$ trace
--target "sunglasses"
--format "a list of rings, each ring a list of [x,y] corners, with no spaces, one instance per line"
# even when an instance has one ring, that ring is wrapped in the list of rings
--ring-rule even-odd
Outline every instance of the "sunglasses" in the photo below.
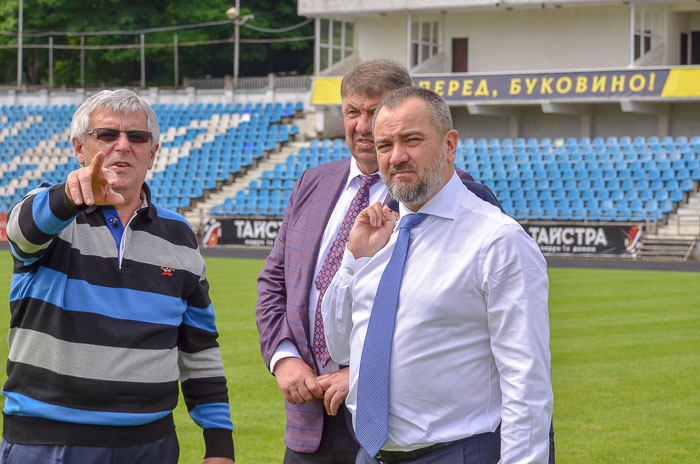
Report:
[[[131,143],[143,144],[148,142],[152,137],[152,133],[148,131],[134,130],[121,130],[109,128],[96,128],[86,131],[86,134],[93,134],[100,141],[106,143],[113,143],[117,141],[121,133],[125,133],[128,141]]]

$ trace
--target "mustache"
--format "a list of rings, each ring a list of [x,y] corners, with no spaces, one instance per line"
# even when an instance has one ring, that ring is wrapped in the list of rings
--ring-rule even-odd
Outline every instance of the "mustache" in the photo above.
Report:
[[[396,165],[390,165],[387,171],[387,175],[391,176],[398,171],[410,171],[417,172],[417,168],[413,162],[406,161]]]

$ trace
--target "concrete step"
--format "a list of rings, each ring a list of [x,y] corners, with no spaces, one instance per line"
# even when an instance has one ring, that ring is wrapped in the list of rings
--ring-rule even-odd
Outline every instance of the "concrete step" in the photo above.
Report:
[[[640,248],[640,252],[646,256],[679,256],[683,257],[687,253],[688,247],[672,248],[668,247],[660,248],[650,248],[644,247]]]
[[[685,257],[662,256],[663,257],[649,256],[638,256],[636,259],[640,261],[656,261],[679,262],[684,262],[687,260],[683,258]]]
[[[637,253],[637,259],[648,260],[656,259],[657,260],[667,260],[682,261],[686,260],[690,257],[696,242],[695,238],[676,239],[669,237],[667,238],[657,235],[652,237],[646,237],[643,241]]]
[[[659,226],[656,233],[661,236],[667,237],[688,235],[691,236],[700,236],[700,192],[689,192],[687,202],[679,204],[677,210],[668,216],[666,224]]]

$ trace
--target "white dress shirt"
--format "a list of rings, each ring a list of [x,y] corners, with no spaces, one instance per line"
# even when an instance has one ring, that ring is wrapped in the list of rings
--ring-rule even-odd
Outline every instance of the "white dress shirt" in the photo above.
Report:
[[[353,158],[350,164],[350,171],[345,187],[341,193],[330,217],[321,240],[319,253],[315,267],[314,276],[309,296],[309,311],[310,335],[314,333],[315,314],[319,293],[314,282],[335,239],[349,207],[361,184],[360,176],[364,176]],[[294,357],[301,358],[297,348],[291,340],[283,340],[278,346],[270,361],[270,371],[274,373],[274,366],[281,359],[287,357]],[[379,178],[370,188],[370,195],[369,204],[379,201],[383,203],[388,193],[386,187]],[[330,359],[325,367],[318,365],[318,369],[321,374],[338,371],[338,364]]]
[[[411,241],[400,290],[391,358],[388,442],[382,448],[391,451],[407,451],[495,430],[501,423],[501,464],[547,463],[553,396],[551,388],[548,310],[548,281],[545,261],[537,245],[519,224],[492,205],[480,200],[455,176],[418,211],[430,215],[411,231]],[[398,233],[397,226],[386,246],[373,257],[357,259],[347,249],[340,268],[325,295],[322,308],[329,351],[333,360],[350,366],[350,389],[346,403],[355,420],[359,368],[364,340],[379,280],[392,254]],[[400,216],[413,213],[402,204]]]

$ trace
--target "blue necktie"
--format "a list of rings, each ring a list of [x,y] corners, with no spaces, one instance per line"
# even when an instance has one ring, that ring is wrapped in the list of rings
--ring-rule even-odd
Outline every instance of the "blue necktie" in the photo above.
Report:
[[[426,218],[427,214],[410,214],[402,217],[398,237],[391,257],[381,277],[372,309],[363,348],[359,372],[356,424],[356,437],[369,456],[375,456],[388,439],[389,381],[390,361],[399,292],[406,258],[410,243],[410,230]]]

